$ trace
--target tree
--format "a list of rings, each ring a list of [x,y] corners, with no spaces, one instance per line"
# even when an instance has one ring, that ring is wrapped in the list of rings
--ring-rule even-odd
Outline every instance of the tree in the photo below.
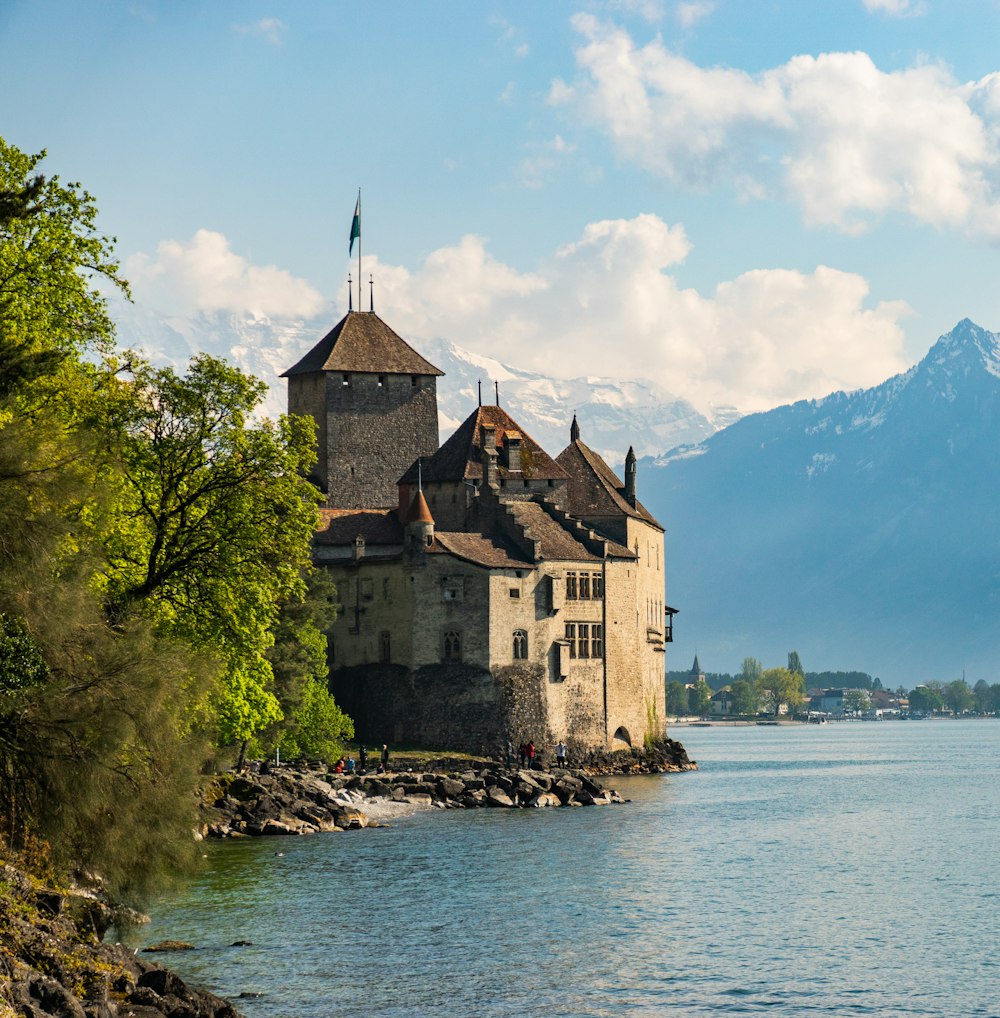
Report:
[[[678,681],[672,681],[667,684],[666,691],[666,710],[668,714],[675,717],[680,716],[686,713],[688,709],[688,698],[686,686],[682,683]]]
[[[939,691],[926,685],[919,685],[911,691],[908,698],[910,712],[932,713],[941,709],[944,703],[943,697]]]
[[[760,695],[768,702],[776,717],[780,714],[782,704],[787,706],[790,715],[805,701],[804,677],[785,668],[772,668],[764,671],[757,685]]]
[[[975,703],[975,697],[964,679],[957,679],[948,684],[944,691],[944,703],[957,715],[971,711]]]
[[[196,774],[206,754],[186,715],[191,700],[205,694],[212,672],[203,656],[155,632],[148,622],[128,613],[111,626],[95,588],[103,566],[99,533],[111,523],[117,473],[106,430],[99,428],[116,384],[101,358],[113,348],[114,332],[100,287],[127,291],[113,254],[113,241],[97,232],[94,200],[79,187],[35,172],[44,154],[29,157],[0,138],[0,657],[0,835],[10,849],[39,851],[64,876],[72,868],[99,871],[111,891],[133,897],[192,857]]]
[[[804,676],[804,671],[797,651],[792,650],[788,655],[788,671],[794,674],[798,674]]]
[[[273,671],[268,656],[281,602],[302,599],[319,494],[304,478],[315,457],[312,419],[283,416],[278,422],[248,423],[267,387],[224,362],[204,355],[196,357],[183,377],[170,368],[155,369],[132,354],[132,382],[122,382],[108,420],[122,464],[113,524],[102,533],[107,562],[102,587],[113,620],[137,611],[154,621],[158,631],[218,659],[223,680],[211,703],[219,743],[245,745],[249,738],[282,716],[273,688]]]
[[[336,588],[325,569],[316,568],[305,577],[306,595],[302,600],[287,601],[281,607],[274,643],[267,653],[274,675],[274,690],[282,712],[282,719],[254,740],[254,749],[265,756],[277,749],[287,759],[303,756],[331,761],[340,757],[343,740],[353,737],[353,722],[337,706],[327,687],[327,631],[332,625],[339,611]]]
[[[737,679],[732,683],[730,688],[733,698],[733,713],[740,715],[752,715],[757,713],[759,704],[759,697],[756,685],[743,679]]]
[[[688,691],[688,709],[691,714],[701,717],[708,713],[711,702],[711,690],[705,681],[699,681],[692,686]]]
[[[844,691],[843,702],[844,708],[855,713],[860,713],[871,708],[871,699],[869,694],[866,690],[860,689],[848,689]]]
[[[758,685],[763,672],[763,668],[761,662],[752,657],[746,657],[743,661],[741,671],[738,678],[749,683]]]

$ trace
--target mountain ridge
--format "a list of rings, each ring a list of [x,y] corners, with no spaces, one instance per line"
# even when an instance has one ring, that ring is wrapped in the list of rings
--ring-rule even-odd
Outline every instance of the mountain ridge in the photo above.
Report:
[[[641,498],[668,527],[668,599],[682,610],[675,632],[678,643],[669,667],[681,667],[692,646],[716,648],[722,657],[711,667],[733,671],[747,654],[779,664],[789,649],[798,649],[810,668],[859,667],[899,681],[951,677],[964,663],[987,670],[1000,654],[1000,627],[989,613],[1000,587],[1000,530],[992,507],[1000,492],[995,450],[1000,414],[1000,337],[963,318],[915,367],[874,387],[791,404],[748,416],[696,445],[640,461]],[[689,623],[691,647],[683,632]]]

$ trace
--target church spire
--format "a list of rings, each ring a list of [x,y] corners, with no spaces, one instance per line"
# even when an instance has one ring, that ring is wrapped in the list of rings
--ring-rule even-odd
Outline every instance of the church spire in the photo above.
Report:
[[[572,444],[580,440],[580,428],[577,419],[576,414],[574,413],[570,431],[570,438]]]

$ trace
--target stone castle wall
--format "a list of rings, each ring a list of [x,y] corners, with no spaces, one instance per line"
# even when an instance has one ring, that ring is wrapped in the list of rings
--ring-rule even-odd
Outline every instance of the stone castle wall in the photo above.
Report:
[[[438,424],[435,376],[330,372],[319,375],[292,376],[289,380],[289,412],[312,416],[317,423],[318,451],[316,478],[331,505],[341,509],[389,507],[398,505],[397,481],[418,457],[429,457],[438,449]]]

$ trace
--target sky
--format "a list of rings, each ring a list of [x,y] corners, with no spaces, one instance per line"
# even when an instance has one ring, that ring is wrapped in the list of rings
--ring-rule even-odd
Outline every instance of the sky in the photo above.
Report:
[[[96,199],[102,231],[113,236],[138,307],[171,317],[221,311],[279,319],[339,318],[347,308],[350,222],[361,188],[363,309],[373,276],[375,310],[410,342],[440,337],[514,365],[566,377],[589,375],[648,379],[704,408],[731,404],[746,412],[877,383],[917,361],[936,338],[965,317],[1000,330],[1000,0],[591,0],[532,2],[303,2],[3,0],[0,4],[0,135],[24,151],[48,150],[43,170],[83,184]]]

